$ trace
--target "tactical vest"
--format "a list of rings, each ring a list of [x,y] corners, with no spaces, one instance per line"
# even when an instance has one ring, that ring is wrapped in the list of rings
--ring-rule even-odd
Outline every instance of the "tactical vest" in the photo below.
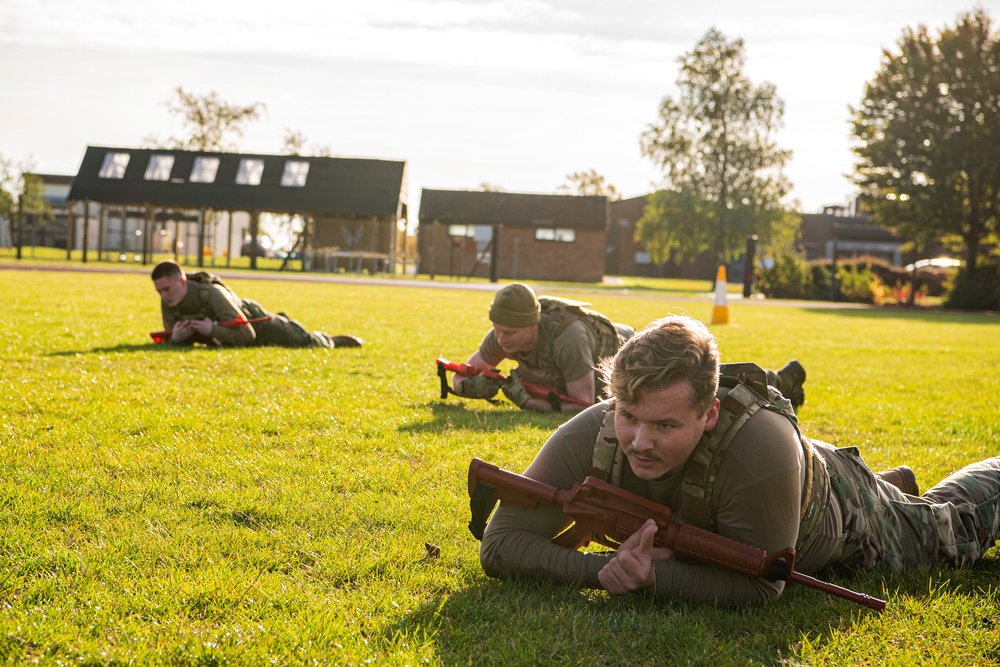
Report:
[[[597,342],[593,362],[595,367],[601,359],[615,354],[623,341],[614,323],[604,315],[588,308],[589,303],[555,297],[542,296],[538,298],[541,309],[539,329],[540,352],[537,356],[537,368],[532,368],[531,379],[546,385],[565,391],[565,380],[555,363],[555,355],[554,342],[573,321],[581,320],[593,331]]]
[[[186,298],[176,307],[168,307],[175,320],[179,321],[183,319],[203,319],[211,316],[206,310],[210,301],[211,286],[216,285],[227,291],[238,305],[240,310],[247,319],[254,319],[270,315],[259,304],[251,300],[243,300],[215,274],[201,271],[186,274],[190,294],[194,298]]]
[[[682,484],[680,506],[674,514],[678,520],[712,531],[717,529],[712,504],[717,473],[727,450],[742,426],[760,409],[767,409],[786,418],[793,426],[801,444],[806,468],[800,513],[800,526],[796,549],[801,552],[811,544],[825,518],[828,492],[826,465],[807,438],[802,435],[790,402],[767,384],[765,372],[752,362],[720,365],[720,386],[731,389],[721,400],[719,419],[713,429],[702,436],[685,466]],[[592,474],[620,487],[627,459],[618,442],[614,429],[614,405],[612,401],[595,444]]]

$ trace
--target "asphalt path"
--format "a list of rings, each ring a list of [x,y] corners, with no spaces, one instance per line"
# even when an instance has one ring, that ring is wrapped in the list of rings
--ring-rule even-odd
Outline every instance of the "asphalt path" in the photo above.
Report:
[[[419,280],[407,277],[382,278],[352,274],[333,274],[292,271],[283,272],[242,270],[230,271],[223,267],[206,266],[198,269],[213,272],[224,280],[257,280],[358,285],[390,287],[464,290],[492,293],[513,281],[498,283],[473,282],[456,279]],[[559,285],[531,282],[532,288],[539,294],[553,293],[621,297],[678,302],[714,302],[714,293],[684,294],[647,290],[635,291],[606,285],[600,288],[584,286]],[[0,271],[35,271],[81,273],[106,273],[129,274],[148,276],[152,267],[138,267],[74,263],[62,265],[58,264],[20,263],[16,260],[2,260],[0,264]],[[744,299],[741,293],[729,293],[726,301],[740,301],[748,304],[819,309],[870,309],[876,307],[866,304],[819,301],[754,298]]]

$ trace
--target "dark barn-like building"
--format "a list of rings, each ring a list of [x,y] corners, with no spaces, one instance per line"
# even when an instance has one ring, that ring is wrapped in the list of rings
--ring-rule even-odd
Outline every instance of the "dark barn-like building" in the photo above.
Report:
[[[501,192],[443,190],[423,189],[420,204],[418,246],[420,261],[419,272],[426,275],[472,276],[521,280],[539,280],[597,282],[602,281],[605,258],[608,211],[607,199],[602,196],[574,196]]]
[[[71,225],[83,225],[83,232],[71,230],[70,239],[78,239],[84,252],[133,235],[143,240],[140,249],[144,258],[154,251],[170,251],[156,243],[171,247],[176,255],[178,240],[189,239],[188,245],[197,248],[199,266],[204,256],[220,249],[228,258],[239,252],[244,236],[250,240],[251,267],[255,265],[260,214],[299,215],[305,223],[295,248],[314,269],[329,270],[364,262],[369,269],[394,272],[397,255],[397,227],[407,218],[406,161],[105,147],[88,148],[68,195],[71,206],[79,202],[101,205],[96,220],[76,206]],[[246,212],[248,221],[242,228],[234,223],[233,213]],[[88,230],[96,225],[97,233]]]

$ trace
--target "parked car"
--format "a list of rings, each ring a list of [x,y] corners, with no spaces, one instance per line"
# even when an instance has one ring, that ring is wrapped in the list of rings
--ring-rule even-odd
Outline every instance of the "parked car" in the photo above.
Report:
[[[271,241],[269,237],[263,236],[257,236],[257,243],[256,257],[260,258],[273,257],[274,254],[271,248]],[[252,250],[250,237],[246,237],[241,247],[240,255],[246,257],[250,257]]]

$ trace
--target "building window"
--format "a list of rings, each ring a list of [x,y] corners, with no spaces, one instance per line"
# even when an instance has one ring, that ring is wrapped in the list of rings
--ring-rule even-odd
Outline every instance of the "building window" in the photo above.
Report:
[[[575,230],[566,228],[538,228],[535,232],[535,236],[536,240],[544,241],[565,242],[575,242]]]
[[[112,152],[110,151],[106,153],[99,175],[100,178],[113,179],[122,179],[130,159],[130,153]]]
[[[475,234],[475,227],[471,225],[448,225],[448,235],[454,237],[466,237],[473,238]]]
[[[253,159],[245,158],[241,159],[236,179],[236,184],[247,185],[260,185],[262,175],[264,168],[264,161],[259,159]]]
[[[160,181],[169,181],[174,161],[174,155],[156,154],[150,157],[145,174],[145,180]]]
[[[219,158],[211,157],[196,157],[190,177],[190,182],[203,183],[214,183],[219,164]]]
[[[309,163],[305,161],[292,160],[288,160],[285,164],[281,182],[282,187],[303,187],[305,186],[309,170]]]
[[[636,265],[647,265],[651,264],[651,260],[649,252],[640,251],[635,252],[635,261],[634,259]]]

